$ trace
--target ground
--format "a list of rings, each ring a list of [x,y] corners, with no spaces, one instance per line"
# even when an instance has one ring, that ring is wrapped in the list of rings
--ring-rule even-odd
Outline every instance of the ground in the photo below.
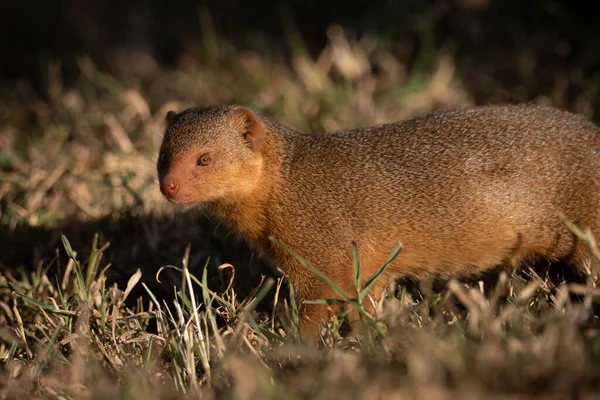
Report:
[[[333,130],[404,119],[431,111],[481,104],[481,94],[468,88],[474,83],[458,71],[453,51],[442,51],[420,63],[408,65],[370,36],[355,40],[337,25],[330,26],[326,45],[314,57],[297,46],[289,57],[267,57],[257,51],[224,51],[209,63],[184,55],[175,67],[166,67],[144,51],[115,54],[115,68],[108,75],[87,56],[77,58],[77,80],[66,85],[59,61],[49,62],[46,98],[40,98],[28,83],[15,83],[0,102],[0,307],[1,398],[103,398],[110,396],[151,399],[196,397],[267,398],[380,398],[389,396],[423,398],[594,398],[600,394],[600,336],[597,325],[598,259],[588,265],[588,276],[577,282],[567,281],[565,271],[542,273],[527,266],[511,276],[503,271],[446,282],[400,282],[381,303],[377,315],[367,316],[361,338],[342,338],[335,322],[325,331],[323,347],[317,350],[298,342],[294,306],[286,283],[274,267],[208,216],[194,208],[182,210],[164,202],[156,185],[155,164],[166,112],[193,105],[237,102],[302,131]],[[585,92],[567,108],[593,115],[593,104]],[[562,106],[553,97],[541,94],[525,100]],[[547,92],[561,94],[565,83],[558,80]]]

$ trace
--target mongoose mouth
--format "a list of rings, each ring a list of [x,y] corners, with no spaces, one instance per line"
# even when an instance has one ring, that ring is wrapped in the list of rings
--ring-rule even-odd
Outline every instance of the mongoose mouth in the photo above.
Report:
[[[163,194],[166,199],[171,203],[179,205],[189,205],[194,203],[196,202],[192,199],[181,196],[168,194]]]

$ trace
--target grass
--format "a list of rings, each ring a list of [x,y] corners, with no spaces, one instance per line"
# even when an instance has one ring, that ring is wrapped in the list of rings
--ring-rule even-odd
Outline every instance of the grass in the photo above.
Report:
[[[80,80],[70,87],[63,86],[58,67],[49,70],[49,101],[35,100],[26,84],[16,84],[10,96],[0,99],[0,114],[9,116],[0,126],[0,398],[217,398],[379,398],[383,397],[438,398],[594,398],[600,393],[600,338],[597,313],[598,277],[597,264],[591,264],[585,283],[567,282],[556,272],[542,273],[526,266],[522,273],[511,275],[502,272],[446,282],[403,282],[391,288],[373,316],[363,309],[361,301],[373,279],[343,299],[357,307],[365,326],[361,338],[348,338],[340,334],[341,321],[333,321],[325,331],[323,348],[316,350],[297,341],[298,309],[286,281],[263,259],[196,210],[180,211],[163,202],[155,181],[154,163],[165,111],[195,104],[239,102],[300,129],[337,129],[401,119],[442,108],[455,108],[473,104],[449,54],[441,54],[426,67],[412,70],[370,42],[349,40],[339,28],[329,30],[330,42],[315,61],[301,51],[292,55],[289,63],[250,52],[234,52],[211,35],[211,61],[206,65],[184,56],[177,70],[163,69],[144,53],[121,54],[111,75],[101,72],[86,56],[79,59]],[[577,232],[595,248],[589,232]],[[379,60],[380,72],[371,72],[374,60]],[[391,255],[402,257],[399,246]]]
[[[412,291],[403,286],[400,296],[388,295],[376,317],[380,330],[368,323],[365,334],[372,340],[342,338],[334,328],[327,331],[324,348],[317,351],[297,342],[293,323],[284,331],[286,312],[275,312],[273,317],[262,317],[254,311],[276,282],[268,280],[252,295],[237,303],[233,288],[220,294],[208,289],[206,272],[198,280],[188,270],[189,246],[179,271],[186,283],[172,303],[162,302],[144,285],[151,301],[127,308],[126,300],[134,286],[139,284],[140,271],[131,277],[124,290],[107,285],[106,268],[98,269],[105,248],[98,248],[95,237],[90,258],[80,263],[67,238],[63,236],[63,250],[70,257],[62,275],[50,276],[46,267],[16,277],[5,275],[0,283],[0,303],[4,310],[0,355],[3,361],[3,397],[102,398],[108,396],[161,398],[205,396],[286,398],[325,397],[340,393],[353,397],[403,395],[452,396],[479,396],[488,393],[525,396],[578,394],[586,398],[596,395],[599,373],[600,342],[593,310],[597,274],[591,274],[586,285],[554,283],[530,270],[523,276],[498,275],[497,283],[486,289],[482,280],[469,285],[452,279],[439,291],[424,287]],[[581,294],[581,301],[572,301],[570,293]],[[275,303],[282,301],[284,310],[289,301],[276,296]]]

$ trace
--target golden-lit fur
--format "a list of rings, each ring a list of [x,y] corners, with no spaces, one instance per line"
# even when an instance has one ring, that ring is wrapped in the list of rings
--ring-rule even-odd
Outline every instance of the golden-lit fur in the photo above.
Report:
[[[598,234],[599,227],[600,157],[600,129],[579,115],[547,107],[526,105],[481,107],[437,113],[402,122],[327,134],[302,134],[261,117],[247,109],[236,106],[220,106],[190,109],[170,117],[161,150],[166,154],[157,167],[161,184],[176,182],[178,191],[168,198],[175,203],[201,203],[285,269],[301,299],[337,298],[333,290],[267,239],[271,235],[301,254],[350,294],[354,294],[351,241],[357,241],[365,280],[383,263],[398,240],[405,248],[388,270],[389,275],[429,276],[467,274],[501,265],[517,265],[525,258],[538,257],[573,262],[577,254],[588,254],[561,221],[562,214]],[[330,317],[327,307],[303,306],[302,334],[315,334],[307,318],[317,321]],[[213,162],[207,167],[195,165],[198,155],[211,151]],[[381,293],[384,279],[374,289],[375,294]]]

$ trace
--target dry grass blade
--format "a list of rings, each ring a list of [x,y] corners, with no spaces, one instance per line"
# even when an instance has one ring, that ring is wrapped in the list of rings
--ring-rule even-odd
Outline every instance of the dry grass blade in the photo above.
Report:
[[[120,300],[119,301],[121,304],[124,303],[127,298],[133,289],[137,284],[141,278],[142,274],[141,270],[138,269],[129,279],[127,283],[127,285],[124,291]]]

